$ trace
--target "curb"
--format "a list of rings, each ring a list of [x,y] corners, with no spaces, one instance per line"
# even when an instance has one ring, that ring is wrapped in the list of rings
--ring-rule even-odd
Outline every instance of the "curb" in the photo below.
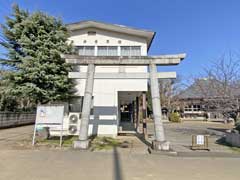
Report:
[[[239,154],[235,153],[231,153],[217,152],[177,152],[173,150],[167,151],[161,151],[153,150],[152,148],[148,148],[148,150],[149,154],[154,155],[173,156],[171,157],[195,157],[210,158],[240,158],[240,152]]]
[[[231,153],[217,152],[179,152],[177,153],[179,157],[205,157],[210,158],[208,157],[217,158],[240,158],[240,154]]]
[[[161,151],[153,150],[153,149],[149,147],[148,150],[149,154],[163,155],[170,156],[176,156],[179,154],[177,152],[172,150],[166,151]]]

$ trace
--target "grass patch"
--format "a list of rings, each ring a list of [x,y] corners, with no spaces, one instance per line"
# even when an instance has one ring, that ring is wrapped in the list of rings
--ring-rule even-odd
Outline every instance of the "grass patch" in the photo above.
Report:
[[[231,146],[230,148],[229,146],[230,149],[236,152],[240,153],[240,148]]]
[[[113,148],[114,147],[121,146],[122,143],[118,140],[110,137],[94,137],[91,142],[91,149],[92,151],[97,150],[109,150]]]
[[[38,145],[55,146],[59,146],[60,141],[60,137],[50,137],[49,139],[41,140],[37,140],[36,143]],[[76,136],[63,136],[62,146],[65,147],[72,147],[73,142],[79,138]]]
[[[106,150],[110,150],[114,147],[124,147],[124,145],[128,145],[128,143],[126,142],[122,142],[119,140],[114,138],[108,137],[101,137],[93,136],[91,137],[90,138],[91,141],[90,146],[90,150],[93,151]],[[52,137],[50,138],[45,140],[41,140],[41,139],[36,140],[36,145],[40,146],[53,147],[59,147],[60,139],[60,137]],[[77,140],[78,140],[78,136],[64,136],[63,138],[62,147],[72,147],[74,141]]]

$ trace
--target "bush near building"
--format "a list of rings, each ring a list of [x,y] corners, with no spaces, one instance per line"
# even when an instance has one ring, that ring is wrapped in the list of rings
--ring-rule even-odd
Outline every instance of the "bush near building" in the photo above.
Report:
[[[169,120],[172,122],[180,123],[181,121],[179,113],[175,112],[172,112],[170,115]]]

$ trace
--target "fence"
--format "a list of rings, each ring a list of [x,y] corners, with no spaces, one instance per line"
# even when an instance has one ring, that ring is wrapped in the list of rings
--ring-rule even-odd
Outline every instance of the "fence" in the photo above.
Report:
[[[0,112],[0,128],[3,128],[17,126],[30,124],[34,124],[36,116],[36,113],[18,112],[20,113],[10,112]]]

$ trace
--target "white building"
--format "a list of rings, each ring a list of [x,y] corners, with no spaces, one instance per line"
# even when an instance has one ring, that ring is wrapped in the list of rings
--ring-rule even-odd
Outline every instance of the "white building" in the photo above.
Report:
[[[185,58],[186,54],[148,56],[147,53],[155,34],[151,31],[141,30],[118,25],[107,24],[93,21],[85,21],[67,25],[71,35],[69,39],[75,47],[77,53],[71,54],[63,54],[62,56],[68,64],[75,66],[75,71],[69,72],[69,77],[76,80],[76,92],[75,96],[70,104],[70,112],[68,121],[65,121],[64,126],[67,126],[69,134],[79,135],[79,140],[74,141],[74,148],[87,149],[89,146],[89,135],[111,136],[115,137],[120,133],[126,133],[139,131],[141,120],[143,123],[143,134],[147,135],[144,121],[146,121],[146,93],[148,86],[148,79],[150,80],[151,92],[152,96],[151,99],[153,110],[153,115],[155,135],[153,142],[154,149],[165,150],[169,150],[169,142],[166,140],[162,123],[162,118],[158,80],[160,78],[176,78],[176,72],[157,72],[157,66],[177,65]],[[73,111],[78,114],[71,115]],[[76,121],[79,115],[80,119]]]
[[[89,126],[89,135],[94,134],[117,137],[118,131],[131,130],[129,127],[133,127],[133,123],[137,121],[137,112],[139,112],[136,108],[136,98],[140,96],[142,92],[146,92],[148,87],[148,79],[114,79],[110,78],[94,79],[92,114]],[[150,47],[155,34],[155,32],[132,28],[120,25],[109,24],[93,21],[84,21],[66,25],[71,33],[69,39],[73,44],[79,56],[133,56],[146,56]],[[94,73],[123,73],[144,73],[148,71],[147,66],[97,66]],[[72,108],[69,110],[75,112],[80,111],[85,89],[85,79],[76,79],[77,83],[76,88],[77,88],[76,97],[73,97]],[[87,66],[78,66],[77,72],[87,72]],[[121,112],[125,106],[126,110]],[[128,126],[126,128],[125,125],[127,121]],[[138,111],[134,113],[133,109]],[[135,101],[135,109],[133,105]]]

